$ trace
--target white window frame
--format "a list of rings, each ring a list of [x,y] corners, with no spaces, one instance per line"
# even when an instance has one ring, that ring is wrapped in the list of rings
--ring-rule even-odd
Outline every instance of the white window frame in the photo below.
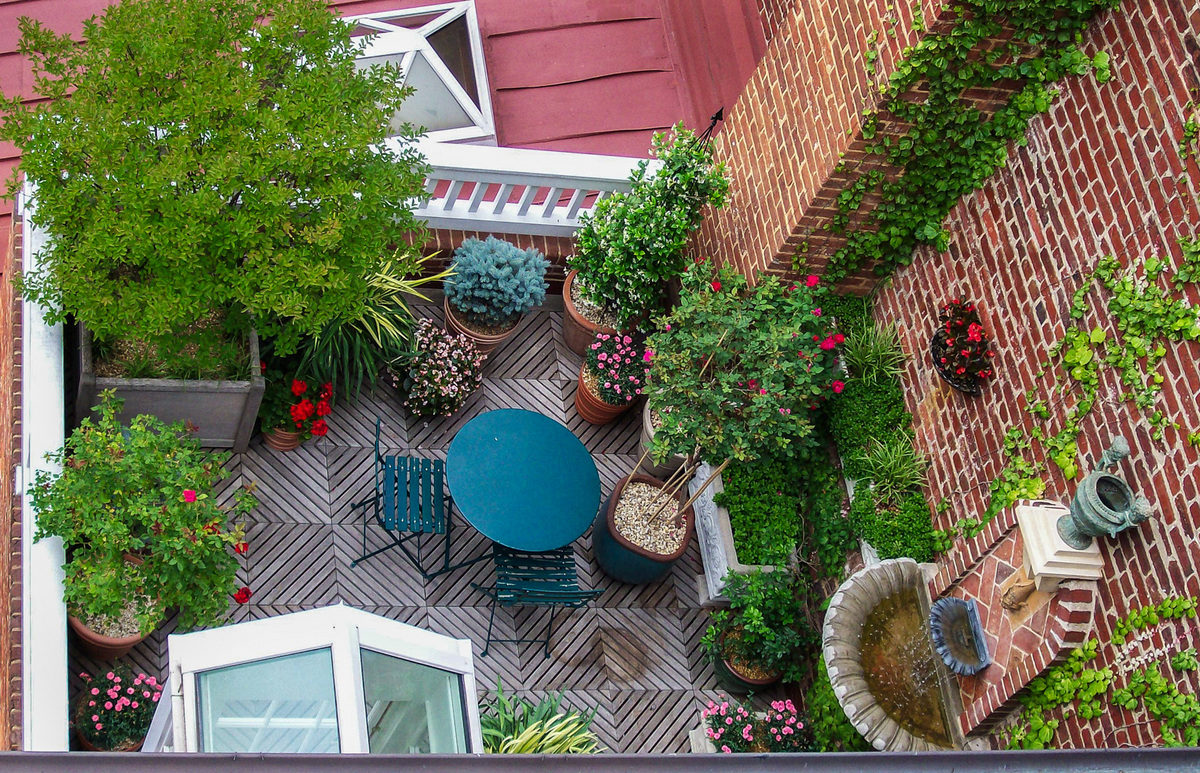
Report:
[[[198,677],[202,672],[320,649],[331,649],[340,753],[369,753],[369,746],[360,647],[460,675],[468,753],[482,753],[483,749],[471,641],[447,637],[342,605],[337,605],[202,631],[168,637],[173,747],[177,751],[200,752]]]
[[[363,43],[359,59],[404,54],[401,64],[402,71],[408,73],[417,52],[421,53],[474,124],[469,127],[431,131],[426,136],[430,139],[441,142],[495,142],[495,124],[477,16],[473,0],[464,0],[390,11],[345,17],[347,21],[378,32]],[[437,55],[426,37],[432,33],[465,16],[470,42],[471,54],[479,100],[478,107]],[[381,20],[427,15],[433,13],[440,14],[419,28],[411,29],[388,23]]]

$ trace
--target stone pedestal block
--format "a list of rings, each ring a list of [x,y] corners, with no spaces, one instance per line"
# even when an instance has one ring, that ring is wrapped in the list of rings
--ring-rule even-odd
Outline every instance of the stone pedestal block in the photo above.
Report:
[[[1052,593],[1060,581],[1069,579],[1088,580],[1098,580],[1102,575],[1103,561],[1098,544],[1094,541],[1089,547],[1083,550],[1076,549],[1067,544],[1058,533],[1056,524],[1059,518],[1068,513],[1068,508],[1062,504],[1044,500],[1019,502],[1016,506],[1016,517],[1024,542],[1023,560],[1027,575],[1035,581],[1039,591]]]

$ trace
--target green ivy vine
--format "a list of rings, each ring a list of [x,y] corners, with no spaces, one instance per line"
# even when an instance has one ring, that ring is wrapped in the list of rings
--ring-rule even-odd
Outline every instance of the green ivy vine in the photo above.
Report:
[[[1169,258],[1155,257],[1124,268],[1114,256],[1103,257],[1073,295],[1067,332],[1052,346],[1037,378],[1044,377],[1050,367],[1057,364],[1068,377],[1056,390],[1065,400],[1073,401],[1056,431],[1048,426],[1050,407],[1034,390],[1026,393],[1026,411],[1035,421],[1028,433],[1017,426],[1009,430],[1004,441],[1005,468],[990,484],[991,500],[983,518],[984,522],[1019,499],[1039,498],[1044,490],[1044,462],[1030,458],[1034,440],[1040,443],[1042,458],[1051,460],[1068,480],[1079,475],[1077,445],[1082,422],[1096,403],[1103,368],[1115,371],[1123,390],[1121,399],[1130,402],[1147,417],[1153,439],[1161,440],[1167,428],[1182,429],[1156,404],[1166,378],[1158,368],[1172,343],[1200,340],[1200,313],[1184,298],[1187,288],[1200,282],[1200,238],[1180,239],[1183,257],[1177,268]],[[1092,313],[1093,303],[1101,297],[1115,332],[1099,325],[1089,328],[1080,323]],[[1189,442],[1200,436],[1194,432],[1188,435]]]
[[[1145,606],[1135,610],[1115,623],[1112,638],[1113,644],[1122,645],[1129,634],[1152,625],[1157,625],[1164,619],[1196,618],[1197,598],[1177,596],[1166,598],[1158,604]]]
[[[1040,749],[1051,748],[1060,720],[1047,715],[1051,710],[1072,704],[1076,714],[1084,719],[1094,719],[1104,712],[1105,706],[1102,700],[1113,682],[1112,669],[1092,669],[1085,665],[1097,656],[1098,640],[1092,639],[1073,651],[1065,662],[1048,670],[1045,674],[1032,680],[1025,695],[1020,698],[1023,709],[1021,720],[1007,731],[1007,747],[1013,749]]]
[[[1079,48],[1083,30],[1096,12],[1116,7],[1120,0],[967,0],[953,10],[957,16],[950,31],[928,35],[905,52],[882,90],[882,112],[865,116],[862,137],[871,141],[850,188],[862,191],[839,203],[839,211],[823,229],[847,233],[847,243],[831,257],[825,275],[834,282],[869,264],[881,276],[911,262],[913,250],[922,243],[946,249],[948,237],[942,222],[962,196],[981,186],[1006,161],[1009,142],[1022,143],[1030,118],[1048,110],[1056,94],[1049,86],[1068,74],[1083,75],[1093,70],[1101,83],[1110,78],[1108,54],[1085,55]],[[972,89],[987,89],[1003,84],[1018,84],[1010,99],[988,115],[964,96]],[[878,191],[880,202],[851,230],[847,229],[849,213],[857,210],[865,193]],[[875,73],[877,32],[868,38],[867,71]],[[876,136],[880,115],[886,116],[889,126],[902,128]],[[912,25],[923,27],[918,4]]]

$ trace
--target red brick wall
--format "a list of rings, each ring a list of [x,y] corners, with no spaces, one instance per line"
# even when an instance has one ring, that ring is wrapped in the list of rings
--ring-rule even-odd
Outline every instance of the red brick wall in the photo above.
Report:
[[[829,203],[830,178],[844,152],[863,145],[859,133],[863,111],[876,106],[881,85],[903,48],[917,42],[921,33],[912,30],[913,4],[888,0],[814,0],[800,4],[783,0],[763,0],[764,29],[769,40],[766,54],[732,109],[727,110],[724,128],[714,141],[714,154],[726,163],[732,177],[730,206],[709,215],[695,243],[695,250],[750,273],[762,269],[786,271],[797,247],[805,241],[821,202]],[[874,74],[866,70],[866,52],[879,51]],[[934,19],[935,4],[921,0],[925,20]],[[877,42],[867,42],[877,32]]]
[[[1125,0],[1119,10],[1096,19],[1085,38],[1085,51],[1108,50],[1113,56],[1113,81],[1099,85],[1091,77],[1066,80],[1049,114],[1033,119],[1026,147],[1013,150],[1008,167],[995,175],[986,187],[961,202],[947,222],[953,240],[947,254],[924,248],[876,299],[876,318],[899,321],[910,354],[905,386],[920,449],[932,458],[930,501],[948,498],[950,510],[936,518],[941,526],[979,514],[987,503],[988,483],[1003,467],[1002,442],[1006,429],[1025,420],[1025,391],[1032,388],[1054,408],[1051,427],[1060,427],[1064,406],[1050,390],[1065,375],[1034,376],[1047,349],[1062,333],[1072,294],[1099,257],[1112,253],[1125,263],[1161,254],[1179,255],[1176,239],[1200,233],[1200,165],[1180,160],[1176,148],[1189,112],[1185,107],[1200,86],[1200,6],[1186,3]],[[1132,609],[1177,594],[1200,594],[1200,454],[1186,443],[1186,432],[1200,430],[1198,343],[1174,345],[1160,369],[1168,376],[1160,403],[1185,431],[1168,430],[1162,441],[1152,441],[1146,420],[1119,399],[1120,390],[1113,378],[1103,378],[1099,402],[1084,422],[1079,442],[1082,467],[1088,467],[1114,434],[1124,434],[1133,448],[1132,458],[1120,465],[1120,473],[1151,500],[1157,512],[1150,522],[1103,544],[1106,567],[1097,614],[1102,660],[1111,665],[1118,653],[1107,643],[1115,620]],[[928,345],[940,303],[959,295],[975,300],[998,348],[997,378],[978,399],[968,399],[944,386],[929,365]],[[1115,710],[1100,721],[1065,721],[1056,740],[1065,747],[1156,743],[1159,735],[1144,715]],[[1165,625],[1144,647],[1166,645],[1170,651],[1200,644],[1196,621]],[[1045,496],[1069,502],[1078,481],[1064,481],[1052,463]],[[1114,329],[1101,304],[1082,324]],[[1179,683],[1186,693],[1200,690],[1195,673]]]

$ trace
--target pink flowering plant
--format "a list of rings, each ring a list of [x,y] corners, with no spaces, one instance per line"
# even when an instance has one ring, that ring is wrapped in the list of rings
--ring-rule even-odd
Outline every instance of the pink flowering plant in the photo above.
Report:
[[[77,703],[74,720],[76,730],[82,738],[98,749],[107,751],[128,750],[137,746],[145,737],[155,710],[162,694],[162,687],[155,677],[142,673],[134,674],[128,667],[119,666],[103,675],[92,676],[81,672],[84,688]]]
[[[843,339],[820,309],[826,290],[815,276],[794,282],[766,276],[752,288],[743,276],[725,268],[714,273],[706,262],[694,264],[686,274],[681,302],[671,315],[658,319],[658,330],[647,341],[653,383],[647,394],[651,407],[670,419],[654,435],[653,450],[656,460],[676,454],[688,455],[698,448],[700,455],[716,464],[726,460],[751,461],[766,453],[790,457],[803,447],[813,428],[812,410],[840,389],[837,353]]]
[[[812,736],[806,722],[796,709],[791,700],[773,701],[765,712],[753,712],[737,701],[721,695],[718,701],[710,700],[701,713],[706,725],[705,734],[722,753],[765,752],[802,752],[812,750]]]
[[[418,321],[415,332],[415,350],[408,358],[407,371],[402,374],[388,370],[392,385],[405,393],[404,405],[412,415],[428,417],[452,415],[481,384],[483,357],[469,339],[464,336],[450,334],[427,319]]]
[[[585,353],[587,367],[596,378],[596,393],[599,398],[610,405],[624,405],[634,400],[642,394],[649,361],[653,356],[631,336],[600,332]]]
[[[86,418],[60,450],[47,456],[62,472],[39,471],[30,496],[38,517],[35,539],[60,536],[67,550],[64,595],[69,612],[97,632],[108,635],[149,634],[169,607],[180,608],[180,625],[185,629],[219,624],[228,611],[229,597],[236,590],[237,554],[245,552],[244,529],[236,519],[257,505],[249,490],[239,489],[228,504],[219,503],[211,492],[227,474],[228,453],[212,454],[204,450],[182,423],[167,425],[153,416],[139,415],[122,422],[123,401],[103,392],[97,418]],[[132,631],[116,628],[129,611],[137,625]]]

